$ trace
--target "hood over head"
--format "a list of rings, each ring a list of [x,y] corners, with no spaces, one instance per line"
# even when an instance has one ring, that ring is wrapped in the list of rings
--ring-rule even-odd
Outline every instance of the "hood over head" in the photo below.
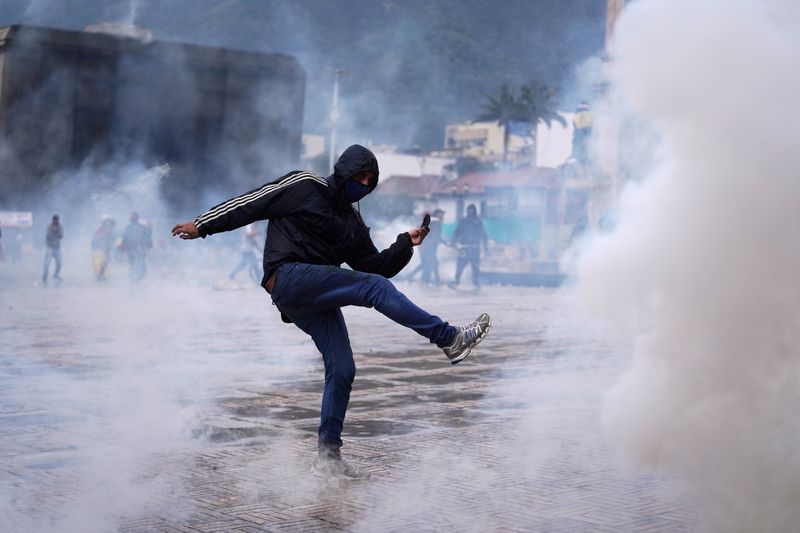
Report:
[[[370,193],[374,190],[377,184],[379,173],[379,169],[377,160],[374,154],[368,149],[358,144],[349,147],[341,154],[334,166],[334,173],[327,178],[330,187],[339,194],[336,196],[343,196],[344,185],[347,179],[362,172],[370,172],[374,173],[376,177],[375,181],[371,184]]]

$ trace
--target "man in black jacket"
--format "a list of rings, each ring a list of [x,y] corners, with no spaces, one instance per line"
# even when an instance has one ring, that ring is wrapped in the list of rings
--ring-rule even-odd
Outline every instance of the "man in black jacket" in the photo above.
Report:
[[[51,223],[47,228],[45,239],[46,249],[44,261],[44,265],[42,279],[42,284],[47,285],[50,261],[55,261],[55,269],[53,278],[57,281],[61,282],[60,272],[62,264],[62,260],[60,248],[60,242],[63,237],[63,229],[60,223],[59,215],[55,214],[52,217]]]
[[[490,317],[484,313],[467,326],[455,327],[415,305],[387,280],[407,265],[412,255],[412,247],[421,244],[428,232],[427,228],[415,228],[400,234],[390,247],[379,252],[371,241],[368,228],[353,204],[374,190],[377,184],[379,172],[376,158],[368,149],[354,144],[340,156],[330,177],[323,178],[308,172],[294,171],[261,187],[217,205],[192,221],[176,225],[171,232],[183,239],[193,239],[235,229],[259,220],[269,219],[264,255],[264,276],[262,283],[286,322],[292,322],[312,337],[323,358],[325,374],[318,442],[319,451],[318,464],[335,475],[357,478],[369,476],[341,460],[341,433],[356,369],[341,307],[352,305],[374,308],[396,322],[412,329],[442,349],[452,364],[461,362],[487,333],[490,327]],[[353,270],[340,268],[346,262]]]
[[[488,250],[488,237],[482,221],[477,214],[477,208],[473,203],[467,206],[467,215],[458,224],[453,237],[453,243],[458,247],[458,254],[454,281],[447,284],[454,289],[459,283],[463,272],[467,265],[471,265],[473,284],[475,288],[480,288],[480,248],[482,243],[484,250]]]

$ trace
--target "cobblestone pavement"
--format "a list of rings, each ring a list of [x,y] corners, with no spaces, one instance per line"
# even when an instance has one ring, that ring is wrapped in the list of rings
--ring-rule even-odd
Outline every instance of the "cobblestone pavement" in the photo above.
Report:
[[[358,371],[345,428],[345,455],[372,473],[370,481],[336,483],[311,472],[323,369],[317,351],[300,330],[283,323],[261,289],[217,291],[206,284],[152,284],[134,292],[119,284],[102,287],[70,282],[49,288],[3,283],[0,328],[0,531],[310,531],[691,531],[698,523],[680,479],[671,472],[630,473],[621,468],[599,425],[602,396],[625,364],[626,346],[575,317],[568,291],[490,286],[479,293],[398,283],[398,287],[422,306],[454,323],[467,322],[484,310],[493,315],[493,331],[463,364],[452,367],[432,344],[369,309],[346,309]]]

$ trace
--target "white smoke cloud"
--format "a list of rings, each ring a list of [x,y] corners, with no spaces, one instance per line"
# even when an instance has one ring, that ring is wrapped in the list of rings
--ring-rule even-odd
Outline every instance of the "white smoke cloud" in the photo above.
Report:
[[[97,290],[66,286],[53,291],[36,306],[26,306],[21,300],[31,289],[6,293],[6,303],[16,308],[3,339],[2,364],[20,373],[17,380],[4,379],[4,409],[20,409],[20,442],[4,451],[13,460],[18,475],[0,478],[0,523],[2,531],[114,531],[127,521],[157,517],[169,523],[183,524],[195,509],[189,473],[198,453],[214,449],[214,441],[225,437],[230,423],[218,398],[237,394],[245,376],[258,376],[258,387],[283,379],[317,360],[306,356],[314,349],[301,333],[275,320],[263,327],[264,298],[258,290],[223,293],[153,282],[137,293],[113,285]],[[233,315],[202,326],[214,339],[227,339],[212,343],[192,337],[190,329],[199,327],[196,317],[213,316],[221,299],[230,304],[251,306],[248,319]],[[275,353],[260,350],[268,338],[297,348]],[[279,460],[259,462],[300,471],[296,463],[279,454]],[[46,428],[37,427],[32,435],[28,418],[40,415]],[[47,315],[49,326],[38,328],[35,316]]]
[[[800,8],[788,2],[744,0],[652,0],[633,3],[620,19],[615,42],[615,80],[629,106],[653,122],[663,137],[662,158],[644,184],[626,190],[621,200],[621,220],[615,232],[592,241],[578,265],[579,289],[594,311],[622,326],[635,338],[632,363],[609,394],[605,411],[606,428],[626,459],[636,466],[676,465],[697,487],[707,527],[715,531],[794,531],[800,521],[800,460],[795,450],[800,434],[797,407],[800,400],[800,282],[800,181],[797,177],[800,155],[795,145],[800,135],[800,74],[794,66],[800,61]]]

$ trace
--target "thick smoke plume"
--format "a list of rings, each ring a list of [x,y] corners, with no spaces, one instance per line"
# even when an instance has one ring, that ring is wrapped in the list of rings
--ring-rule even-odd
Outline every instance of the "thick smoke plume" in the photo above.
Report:
[[[744,0],[652,0],[632,3],[619,23],[614,52],[615,77],[625,102],[652,122],[662,135],[659,161],[641,185],[628,188],[621,201],[621,219],[616,231],[591,243],[578,266],[581,292],[597,312],[625,327],[635,338],[632,362],[607,398],[605,426],[627,459],[637,466],[675,465],[695,484],[707,527],[715,531],[795,531],[800,520],[800,459],[795,448],[800,439],[798,378],[800,374],[800,193],[798,140],[800,136],[800,72],[792,66],[800,64],[800,6],[788,2]]]

